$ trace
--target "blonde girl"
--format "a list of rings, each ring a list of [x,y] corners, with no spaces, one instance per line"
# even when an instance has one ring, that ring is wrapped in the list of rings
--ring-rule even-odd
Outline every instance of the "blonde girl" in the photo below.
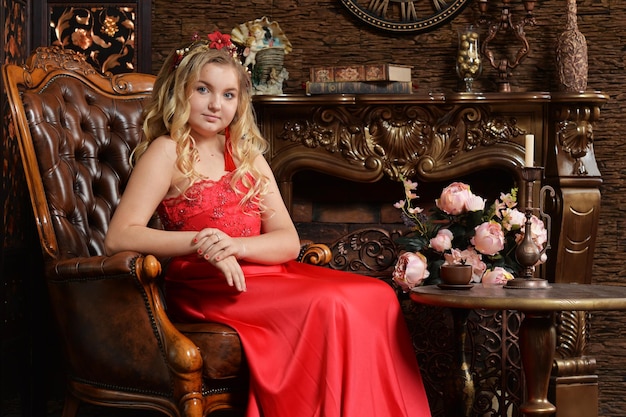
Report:
[[[171,258],[164,275],[168,315],[177,322],[220,322],[235,328],[240,338],[248,364],[249,382],[246,417],[382,417],[430,417],[430,411],[410,338],[396,295],[390,285],[378,279],[295,262],[300,247],[297,233],[280,195],[276,181],[263,155],[267,145],[256,128],[250,102],[250,82],[244,69],[231,55],[226,37],[216,37],[210,42],[197,42],[169,56],[155,83],[152,101],[146,109],[144,140],[134,153],[135,167],[111,223],[105,242],[108,251],[133,250]],[[146,226],[156,210],[167,230],[153,230]]]

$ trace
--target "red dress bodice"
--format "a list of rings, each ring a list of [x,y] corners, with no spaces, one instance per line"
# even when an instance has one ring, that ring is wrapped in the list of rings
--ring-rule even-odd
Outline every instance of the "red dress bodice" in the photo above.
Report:
[[[157,210],[163,224],[167,230],[188,231],[199,231],[205,228],[217,228],[232,237],[240,237],[251,236],[260,234],[261,226],[261,218],[254,204],[248,204],[242,207],[239,203],[241,197],[229,186],[234,172],[230,172],[217,181],[209,180],[202,180],[195,183],[181,195],[171,198],[162,201]],[[238,185],[240,192],[246,192],[241,180]]]

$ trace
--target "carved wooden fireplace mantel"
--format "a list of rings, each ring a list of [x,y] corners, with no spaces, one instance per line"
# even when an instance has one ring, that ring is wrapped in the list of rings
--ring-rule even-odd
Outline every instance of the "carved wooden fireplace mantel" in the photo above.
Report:
[[[292,177],[300,170],[311,170],[358,182],[376,182],[385,176],[396,180],[401,175],[423,182],[452,180],[461,176],[495,168],[511,175],[517,184],[522,183],[518,167],[524,164],[524,134],[533,134],[535,138],[535,164],[545,167],[545,180],[535,187],[533,202],[539,202],[540,185],[551,185],[557,194],[548,199],[544,208],[551,218],[551,248],[544,273],[550,281],[590,283],[600,203],[601,175],[596,164],[593,146],[593,125],[599,120],[601,106],[608,101],[608,96],[599,92],[571,93],[530,92],[520,93],[474,93],[388,95],[307,95],[255,96],[254,103],[261,129],[272,145],[267,156],[276,176],[288,208],[292,203]],[[520,187],[520,202],[524,199],[524,187]]]

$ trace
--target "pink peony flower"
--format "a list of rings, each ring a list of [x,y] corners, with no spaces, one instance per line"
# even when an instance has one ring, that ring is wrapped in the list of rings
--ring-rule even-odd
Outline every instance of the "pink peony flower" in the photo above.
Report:
[[[448,229],[440,229],[435,237],[430,240],[430,246],[436,251],[441,253],[451,249],[452,245],[453,233]]]
[[[531,230],[533,241],[537,244],[540,249],[543,248],[547,241],[547,231],[545,227],[544,222],[534,215],[532,215],[530,221],[531,219]]]
[[[448,253],[444,253],[444,260],[445,260],[444,264],[461,264],[465,262],[465,259],[461,257],[461,251],[458,249],[453,249]]]
[[[422,253],[406,252],[400,255],[396,263],[392,278],[405,292],[413,288],[413,287],[421,285],[422,283],[430,274],[427,268],[427,259]]]
[[[531,219],[531,236],[534,243],[536,244],[539,251],[543,250],[544,246],[547,242],[547,231],[543,222],[543,221],[536,216],[532,214]],[[523,239],[525,234],[525,223],[521,228],[515,239],[518,245]]]
[[[470,196],[467,202],[466,206],[467,210],[471,212],[484,210],[486,200],[481,197],[474,194],[470,193]]]
[[[494,221],[490,221],[481,224],[475,228],[475,234],[471,239],[471,244],[474,245],[477,251],[483,254],[490,255],[494,255],[503,249],[505,244],[505,237],[501,224]]]
[[[482,282],[484,286],[489,286],[504,285],[508,280],[512,280],[514,278],[512,274],[505,269],[501,267],[495,267],[495,268],[487,270],[484,274],[482,278]]]
[[[443,190],[439,199],[436,199],[436,206],[449,215],[457,215],[467,211],[468,203],[472,196],[469,185],[459,182],[454,182],[448,186]]]
[[[547,260],[547,255],[544,251],[544,253],[542,253],[540,258],[536,265],[534,266],[537,266],[546,262]]]
[[[504,228],[508,231],[514,229],[518,229],[524,226],[526,219],[525,214],[518,210],[514,208],[503,210],[502,215],[502,224]]]

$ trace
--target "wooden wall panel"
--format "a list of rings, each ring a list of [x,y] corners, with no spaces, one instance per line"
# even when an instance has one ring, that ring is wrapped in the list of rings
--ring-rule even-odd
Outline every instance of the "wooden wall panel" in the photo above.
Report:
[[[139,0],[110,0],[96,3],[88,1],[75,0],[71,1],[53,0],[41,0],[41,4],[34,6],[33,47],[43,45],[58,44],[85,54],[92,65],[101,71],[116,74],[130,72],[151,72],[150,45],[150,20],[151,14],[150,2]]]

